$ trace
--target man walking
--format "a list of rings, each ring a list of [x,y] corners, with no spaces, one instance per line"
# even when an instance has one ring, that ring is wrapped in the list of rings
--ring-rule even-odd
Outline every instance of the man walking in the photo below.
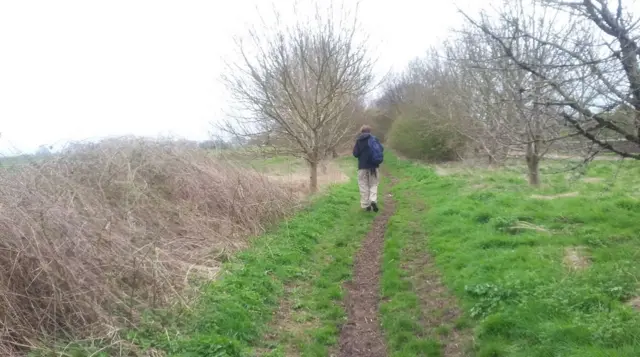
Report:
[[[383,160],[383,153],[384,149],[377,138],[371,134],[371,128],[367,125],[362,125],[360,132],[353,149],[353,154],[358,160],[358,181],[361,200],[361,207],[367,211],[371,211],[378,212],[377,195],[379,180],[379,166]]]

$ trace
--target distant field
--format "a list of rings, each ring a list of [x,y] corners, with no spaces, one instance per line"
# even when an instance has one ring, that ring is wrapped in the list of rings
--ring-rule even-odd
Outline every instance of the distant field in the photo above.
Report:
[[[34,162],[38,162],[39,160],[38,158],[31,156],[23,155],[21,156],[10,156],[6,157],[0,156],[0,167],[10,167],[12,166],[28,164]]]
[[[293,183],[300,188],[308,186],[310,173],[308,164],[303,158],[287,155],[279,155],[274,152],[245,149],[244,150],[222,151],[215,152],[214,154],[232,161],[240,166],[255,170],[273,179]],[[349,180],[349,174],[355,172],[355,168],[352,158],[346,157],[335,159],[328,159],[321,162],[318,168],[318,183],[320,188],[326,187],[332,184],[343,183]]]

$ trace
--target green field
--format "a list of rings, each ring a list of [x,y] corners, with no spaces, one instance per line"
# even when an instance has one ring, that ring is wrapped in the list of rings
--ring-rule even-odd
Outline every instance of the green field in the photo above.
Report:
[[[438,178],[429,168],[404,162],[393,163],[395,172],[405,177],[404,184],[396,187],[399,201],[413,199],[414,203],[395,217],[401,227],[394,226],[392,232],[399,237],[387,242],[388,248],[399,243],[403,252],[428,250],[433,256],[447,286],[460,300],[466,315],[473,320],[476,345],[472,352],[479,356],[640,356],[640,315],[627,304],[638,295],[640,232],[640,165],[635,162],[597,162],[589,167],[585,177],[573,178],[561,171],[562,166],[556,163],[546,164],[546,184],[538,191],[527,186],[522,168],[515,167],[501,170],[473,170]],[[408,235],[418,233],[424,239],[410,240]],[[390,337],[401,333],[395,328],[389,330]],[[422,213],[415,213],[420,205],[427,206]],[[405,272],[406,279],[420,272]],[[457,322],[464,325],[468,322],[462,319]]]
[[[640,266],[640,164],[635,162],[601,161],[592,163],[581,175],[563,170],[566,164],[550,161],[543,166],[543,186],[536,189],[527,185],[524,167],[515,165],[499,169],[466,168],[458,164],[438,169],[388,156],[382,190],[391,195],[397,207],[386,227],[380,283],[378,316],[389,356],[423,356],[532,357],[555,356],[590,357],[640,355],[640,314],[633,305],[638,305]],[[343,284],[352,278],[353,258],[375,217],[359,210],[357,185],[353,176],[350,182],[329,187],[306,208],[264,236],[254,238],[251,247],[231,258],[219,280],[201,285],[201,298],[192,310],[150,311],[140,328],[128,331],[122,336],[144,350],[162,352],[170,356],[337,356],[341,326],[347,321]],[[265,171],[275,165],[302,165],[283,158],[273,158],[250,164]],[[95,348],[96,356],[116,355],[116,351]]]
[[[5,167],[11,167],[33,163],[36,163],[42,160],[33,156],[25,155],[18,156],[5,156],[7,157],[0,156],[0,168]]]

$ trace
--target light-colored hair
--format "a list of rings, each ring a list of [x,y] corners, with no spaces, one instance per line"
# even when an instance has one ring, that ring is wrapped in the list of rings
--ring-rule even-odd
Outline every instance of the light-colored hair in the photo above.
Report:
[[[371,131],[371,127],[368,125],[364,125],[360,128],[360,132],[363,133],[370,133]]]

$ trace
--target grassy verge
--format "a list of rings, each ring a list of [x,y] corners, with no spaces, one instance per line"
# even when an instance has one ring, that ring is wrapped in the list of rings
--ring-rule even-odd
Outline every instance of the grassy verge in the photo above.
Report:
[[[329,236],[324,237],[309,258],[309,267],[303,277],[287,287],[287,294],[280,306],[280,311],[265,339],[263,347],[264,356],[285,356],[290,355],[326,357],[332,348],[337,345],[339,334],[339,326],[346,321],[346,315],[342,304],[343,296],[342,284],[351,278],[353,257],[368,229],[373,215],[361,213],[357,205],[346,213],[351,217],[346,224]]]
[[[438,296],[440,288],[432,283],[440,278],[432,265],[424,260],[429,256],[426,237],[426,229],[423,218],[428,211],[427,198],[414,193],[427,181],[432,181],[436,178],[435,173],[429,170],[413,171],[412,166],[389,155],[385,162],[399,180],[391,191],[397,202],[395,215],[390,219],[386,234],[383,262],[381,317],[391,356],[403,357],[416,356],[438,357],[442,355],[443,341],[453,326],[448,326],[449,320],[441,318],[450,303],[445,292]],[[424,306],[424,298],[437,301],[430,301],[432,306]],[[457,328],[462,327],[457,320]]]
[[[170,355],[183,356],[234,356],[253,355],[253,348],[263,346],[262,338],[268,331],[270,321],[280,306],[279,302],[291,286],[308,287],[309,291],[299,303],[299,308],[306,307],[312,311],[312,318],[321,321],[309,334],[309,355],[318,355],[336,340],[339,322],[343,319],[344,313],[337,303],[342,297],[341,284],[350,274],[350,264],[355,247],[368,228],[373,217],[358,211],[358,192],[354,181],[347,185],[335,186],[329,189],[326,195],[317,199],[310,208],[284,223],[274,232],[257,238],[250,248],[237,255],[225,268],[225,274],[220,280],[203,287],[201,300],[193,311],[162,313],[157,312],[149,315],[144,328],[129,334],[130,339],[144,348],[163,350]]]
[[[376,215],[361,212],[358,204],[353,204],[348,213],[351,217],[348,229],[336,231],[336,235],[322,241],[310,258],[311,269],[304,279],[298,279],[295,284],[287,287],[287,293],[281,304],[281,311],[271,325],[270,331],[265,337],[265,343],[259,350],[262,356],[277,356],[326,357],[336,351],[340,331],[338,327],[347,320],[342,302],[344,297],[342,287],[343,283],[352,277],[353,259],[362,240],[370,228],[370,223]],[[388,183],[388,179],[384,178],[383,185]]]
[[[407,349],[406,356],[410,355],[409,346],[432,342],[407,332],[418,327],[416,299],[396,260],[402,260],[402,246],[411,232],[406,230],[414,219],[429,236],[427,245],[449,288],[460,297],[467,313],[477,321],[475,334],[478,356],[582,356],[640,356],[640,315],[627,303],[639,295],[637,278],[640,274],[640,237],[639,166],[635,162],[619,168],[614,162],[593,163],[584,178],[572,178],[565,174],[550,174],[557,168],[545,167],[545,186],[536,190],[528,187],[520,168],[490,171],[478,170],[439,177],[426,167],[398,162],[390,164],[399,175],[407,176],[406,183],[397,185],[396,190],[428,203],[429,211],[405,216],[408,195],[399,197],[399,212],[391,222],[385,255],[385,275],[383,279],[383,294],[388,300],[383,307],[383,320],[391,334],[391,347]]]

